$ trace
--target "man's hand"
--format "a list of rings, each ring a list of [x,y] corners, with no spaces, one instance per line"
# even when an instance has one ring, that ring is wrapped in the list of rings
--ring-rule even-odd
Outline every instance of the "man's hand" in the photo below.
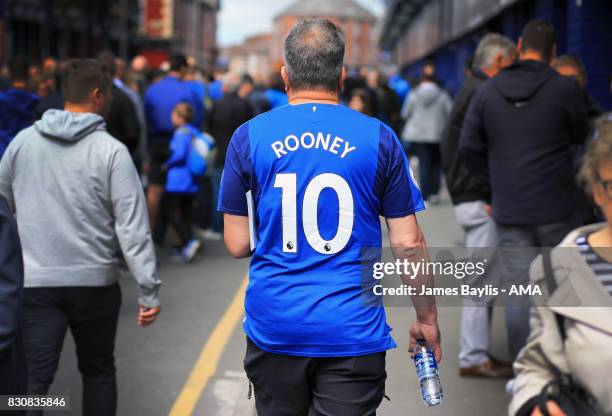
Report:
[[[139,312],[137,321],[140,326],[144,327],[149,325],[153,323],[156,319],[161,309],[158,307],[152,308],[141,305],[139,307]]]
[[[441,361],[442,354],[440,340],[440,335],[437,320],[434,320],[430,322],[423,322],[418,320],[410,327],[410,333],[409,350],[412,358],[414,347],[419,339],[424,339],[429,347],[431,347],[434,353],[437,362]]]
[[[566,416],[566,415],[557,404],[556,402],[549,400],[546,405],[547,409],[548,412],[550,416]],[[531,414],[531,416],[543,416],[542,412],[540,411],[539,406],[535,406]]]

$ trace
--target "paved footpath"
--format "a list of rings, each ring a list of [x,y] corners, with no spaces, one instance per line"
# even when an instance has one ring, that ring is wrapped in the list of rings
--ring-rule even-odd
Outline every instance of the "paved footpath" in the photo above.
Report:
[[[123,301],[116,346],[119,392],[118,414],[128,416],[186,415],[227,416],[254,416],[254,399],[247,400],[248,386],[242,367],[245,344],[244,335],[240,326],[242,315],[240,292],[247,269],[247,261],[232,260],[226,253],[221,242],[206,242],[204,252],[193,265],[181,266],[164,262],[160,271],[164,284],[162,291],[163,311],[155,326],[143,329],[136,326],[136,294],[134,282],[127,278],[122,279]],[[457,376],[458,332],[460,307],[444,307],[439,310],[444,356],[441,373],[445,397],[443,404],[435,409],[426,408],[420,401],[414,367],[407,354],[408,328],[415,316],[411,308],[388,307],[388,318],[398,347],[387,354],[387,394],[392,401],[384,400],[377,414],[384,416],[430,415],[435,416],[505,415],[508,400],[503,381],[462,379]],[[425,232],[429,245],[439,247],[452,246],[462,239],[462,234],[455,222],[451,207],[446,203],[419,214],[419,220]],[[51,415],[81,414],[81,386],[72,339],[68,334],[59,370],[51,392],[70,394],[73,408],[71,413],[48,412]],[[496,309],[494,316],[493,351],[500,359],[507,356],[501,309]]]

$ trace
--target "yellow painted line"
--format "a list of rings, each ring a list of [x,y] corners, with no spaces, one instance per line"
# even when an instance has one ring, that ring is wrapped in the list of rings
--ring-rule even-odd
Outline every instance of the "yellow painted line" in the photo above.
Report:
[[[193,368],[188,379],[169,413],[169,416],[187,416],[191,415],[201,395],[209,380],[215,373],[217,369],[218,363],[234,329],[242,317],[245,291],[249,277],[245,277],[231,302],[205,344],[194,367]]]

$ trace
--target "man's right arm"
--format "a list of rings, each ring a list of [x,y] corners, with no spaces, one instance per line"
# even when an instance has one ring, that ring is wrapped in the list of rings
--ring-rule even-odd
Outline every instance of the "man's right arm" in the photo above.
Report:
[[[426,242],[415,215],[413,214],[399,218],[387,218],[386,222],[389,234],[389,240],[395,259],[417,262],[429,259]],[[440,334],[437,321],[437,310],[434,296],[413,295],[412,300],[415,308],[417,319],[410,329],[410,335],[409,350],[412,351],[418,339],[424,339],[433,350],[438,361],[441,359]],[[422,286],[433,287],[433,277],[427,273],[407,279],[403,279],[404,283],[416,289],[416,293],[421,293]]]
[[[480,87],[473,96],[469,106],[462,126],[458,149],[461,157],[468,169],[485,181],[489,182],[488,149],[487,137],[484,130],[484,126],[482,110],[483,106],[483,95],[486,84]]]
[[[391,248],[396,258],[402,260],[414,261],[424,256],[428,259],[425,239],[416,219],[415,213],[425,208],[421,194],[417,186],[410,168],[409,162],[396,135],[385,126],[381,130],[379,151],[380,167],[378,173],[382,183],[381,206],[381,213],[386,219]],[[437,322],[437,312],[435,304],[435,298],[415,296],[412,298],[417,314],[417,321],[410,327],[410,342],[409,347],[411,352],[418,339],[425,339],[435,352],[437,360],[441,359],[440,338]],[[433,285],[431,276],[425,275],[410,279],[406,283],[410,285]]]

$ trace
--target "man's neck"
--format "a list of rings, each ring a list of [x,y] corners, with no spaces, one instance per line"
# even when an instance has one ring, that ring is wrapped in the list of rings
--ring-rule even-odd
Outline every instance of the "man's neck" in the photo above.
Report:
[[[480,69],[480,72],[484,74],[488,77],[490,78],[495,76],[499,72],[493,67],[486,67],[488,68],[484,68]]]
[[[82,104],[72,103],[66,102],[64,106],[64,110],[69,112],[78,113],[95,113],[95,111],[92,105],[88,104]]]
[[[522,61],[530,60],[537,61],[544,63],[548,63],[540,54],[534,51],[528,50],[521,52],[519,56],[519,60]]]
[[[588,238],[588,243],[599,256],[612,263],[612,227],[609,223],[607,226],[598,231],[592,233]]]
[[[12,88],[17,89],[26,89],[26,85],[25,81],[17,80],[16,80],[12,82]]]
[[[307,103],[334,104],[339,104],[339,99],[337,92],[319,91],[293,91],[289,88],[288,94],[289,104],[293,105]]]
[[[589,242],[592,246],[601,247],[612,247],[612,225],[608,225],[590,235]]]

